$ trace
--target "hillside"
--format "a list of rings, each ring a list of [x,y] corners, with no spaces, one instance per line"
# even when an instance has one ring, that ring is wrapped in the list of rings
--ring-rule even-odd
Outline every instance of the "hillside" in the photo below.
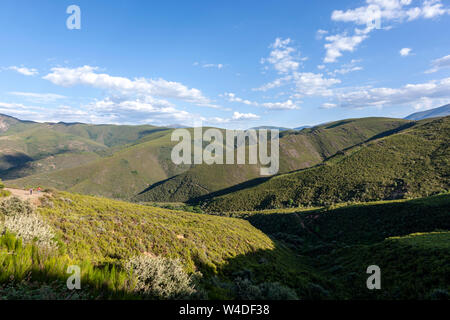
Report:
[[[15,166],[0,171],[0,176],[11,185],[21,187],[37,185],[88,194],[127,199],[139,194],[133,200],[140,201],[184,201],[233,186],[259,177],[259,167],[255,165],[235,165],[219,166],[195,165],[190,171],[188,166],[175,166],[170,159],[171,148],[176,144],[170,141],[171,129],[148,126],[124,126],[73,124],[37,124],[37,130],[45,130],[44,133],[34,134],[27,131],[4,137],[0,144],[6,146],[6,141],[14,141],[14,149],[22,151],[23,161],[7,156]],[[319,126],[301,131],[283,131],[280,140],[280,169],[282,173],[309,167],[321,162],[338,151],[362,142],[376,135],[390,132],[409,125],[409,121],[399,119],[379,118],[347,119],[346,120]],[[35,143],[29,142],[29,147],[50,145],[54,147],[53,154],[51,149],[44,155],[39,156],[19,147],[24,140],[24,136],[40,140]],[[64,145],[63,141],[70,138],[75,141],[87,143],[97,148],[80,147],[76,149]]]
[[[71,168],[83,165],[113,154],[129,144],[136,143],[146,136],[165,129],[152,126],[130,126],[98,125],[55,123],[38,123],[20,120],[8,116],[0,115],[0,177],[6,180],[11,180],[43,173],[46,174],[58,170]]]
[[[184,166],[175,166],[170,159],[171,146],[175,144],[170,141],[170,130],[152,132],[135,144],[114,152],[111,156],[107,156],[86,164],[63,170],[39,174],[8,181],[9,184],[24,187],[30,185],[38,185],[86,194],[99,195],[115,198],[129,198],[145,188],[150,184],[166,179],[170,176],[185,170]]]
[[[45,282],[52,292],[65,283],[64,266],[70,263],[76,263],[85,266],[90,273],[85,275],[87,283],[97,288],[102,282],[107,283],[108,292],[103,292],[101,297],[124,297],[120,290],[130,290],[122,267],[131,257],[141,257],[179,259],[185,272],[201,277],[201,285],[206,291],[209,298],[231,298],[246,294],[238,284],[249,286],[248,293],[262,283],[304,298],[311,298],[317,295],[312,284],[326,286],[330,283],[323,279],[309,265],[308,259],[303,259],[281,244],[273,240],[245,220],[189,213],[133,204],[125,202],[60,192],[49,195],[45,195],[37,213],[54,233],[58,244],[58,251],[53,253],[53,261],[47,258],[31,259],[28,255],[32,252],[39,253],[39,248],[24,247],[9,235],[0,235],[0,291],[5,290],[7,295],[12,293],[17,287],[29,268],[36,268],[30,280],[26,280],[24,291],[29,292],[26,286],[33,286],[33,280],[39,282],[41,287]],[[16,273],[18,283],[10,282],[11,271]],[[8,219],[0,209],[0,228],[3,220]],[[53,263],[52,268],[46,270],[48,263]],[[34,265],[32,261],[41,261],[39,265]],[[7,254],[15,250],[17,255]],[[82,290],[81,295],[88,294]],[[59,279],[58,272],[62,273]]]
[[[421,120],[429,118],[444,117],[445,117],[450,115],[450,104],[436,108],[420,112],[414,113],[406,117],[405,118],[405,119],[410,120]]]
[[[124,299],[149,298],[136,289],[134,278],[124,270],[128,262],[137,257],[151,261],[180,261],[182,272],[197,279],[192,292],[198,298],[221,299],[431,299],[448,293],[449,287],[445,277],[448,273],[450,212],[450,196],[446,194],[418,200],[371,203],[330,209],[320,209],[290,213],[267,213],[249,212],[240,219],[168,210],[102,198],[59,192],[43,195],[37,214],[49,230],[33,237],[34,245],[21,240],[28,225],[11,227],[19,231],[18,236],[8,232],[0,234],[0,293],[2,297],[20,299],[103,299],[107,298]],[[67,266],[72,264],[82,265],[83,288],[74,297],[65,288]],[[378,264],[382,271],[382,291],[369,293],[365,286],[367,265]],[[7,221],[15,214],[26,218],[17,205],[6,211],[0,201],[0,230],[3,225],[11,228]],[[40,240],[46,238],[48,233],[53,233],[58,250],[44,251]],[[152,296],[160,299],[168,296]]]
[[[336,208],[308,210],[293,212],[274,211],[270,213],[249,212],[240,214],[259,229],[278,240],[286,243],[289,247],[303,255],[313,258],[315,268],[340,285],[342,297],[350,299],[449,299],[450,284],[448,280],[450,252],[450,193],[421,199],[386,201],[346,206],[342,205]],[[382,290],[368,291],[366,285],[368,275],[364,272],[369,265],[377,265],[381,268]]]
[[[349,119],[326,124],[300,131],[285,131],[280,134],[280,173],[287,172],[310,167],[320,163],[337,152],[363,142],[378,135],[391,133],[396,130],[400,130],[412,124],[408,121],[396,119],[382,118],[364,118],[360,119]],[[132,199],[136,201],[157,201],[176,202],[185,201],[211,193],[245,183],[251,179],[260,178],[258,165],[197,165],[186,172],[151,186]]]
[[[209,198],[204,206],[207,211],[222,212],[230,211],[253,210],[291,206],[327,205],[340,202],[353,201],[371,201],[385,199],[410,198],[425,196],[449,190],[449,165],[450,153],[448,139],[450,132],[450,117],[430,121],[425,121],[417,123],[413,126],[391,135],[371,140],[347,150],[329,159],[322,164],[309,169],[302,170],[292,173],[279,175],[250,187]]]

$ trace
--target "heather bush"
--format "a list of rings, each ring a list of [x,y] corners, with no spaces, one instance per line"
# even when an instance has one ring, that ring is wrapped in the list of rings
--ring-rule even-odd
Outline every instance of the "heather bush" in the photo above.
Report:
[[[193,279],[183,269],[179,260],[173,260],[161,257],[142,256],[132,258],[126,262],[125,269],[132,274],[136,282],[135,291],[151,298],[162,299],[186,299],[194,296],[197,292],[195,288]]]
[[[29,202],[25,202],[16,197],[12,197],[8,199],[7,199],[0,203],[0,213],[1,213],[6,216],[23,215],[27,215],[32,214],[34,210]]]
[[[35,242],[39,247],[51,249],[55,248],[56,244],[53,240],[55,236],[54,236],[53,232],[49,226],[43,222],[41,218],[36,214],[32,213],[27,215],[18,215],[6,216],[4,224],[4,228],[10,232],[13,233],[24,241],[24,243],[28,243]]]
[[[22,239],[24,243],[28,243],[35,242],[40,247],[50,249],[56,248],[56,244],[53,240],[55,236],[51,228],[35,213],[33,208],[29,202],[25,202],[16,197],[13,197],[0,203],[0,211],[4,216],[3,226],[0,225],[0,232],[8,231],[15,234],[18,237]]]

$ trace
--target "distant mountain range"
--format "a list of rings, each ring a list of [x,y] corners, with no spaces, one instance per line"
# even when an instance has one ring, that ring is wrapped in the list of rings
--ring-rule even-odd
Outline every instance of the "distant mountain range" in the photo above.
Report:
[[[414,113],[406,117],[405,118],[405,119],[410,120],[415,120],[415,121],[429,118],[442,117],[450,115],[450,104],[449,104],[436,108],[420,112]]]

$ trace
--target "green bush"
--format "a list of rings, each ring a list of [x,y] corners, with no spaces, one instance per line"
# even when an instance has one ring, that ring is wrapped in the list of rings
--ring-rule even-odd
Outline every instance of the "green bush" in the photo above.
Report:
[[[125,269],[132,274],[136,282],[135,290],[137,293],[145,295],[151,298],[162,299],[184,299],[189,298],[195,295],[196,291],[192,277],[187,274],[179,261],[161,257],[154,257],[142,255],[129,259],[125,265]]]

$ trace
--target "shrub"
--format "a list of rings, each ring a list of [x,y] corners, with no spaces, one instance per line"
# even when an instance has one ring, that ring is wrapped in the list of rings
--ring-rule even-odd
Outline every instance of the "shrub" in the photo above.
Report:
[[[183,269],[179,260],[173,260],[161,257],[141,256],[132,258],[126,262],[125,269],[132,274],[136,281],[135,292],[145,295],[151,298],[162,299],[184,299],[189,298],[196,294],[196,290],[193,281],[192,277],[187,274]]]
[[[4,214],[5,216],[24,215],[28,215],[33,213],[33,209],[29,202],[25,202],[16,197],[12,197],[0,203],[0,213]]]
[[[55,236],[51,228],[35,213],[33,208],[29,202],[25,202],[16,197],[13,197],[0,203],[0,211],[5,217],[2,230],[3,229],[15,234],[25,242],[23,243],[30,243],[34,241],[39,247],[51,249],[56,247],[55,243],[53,240]]]
[[[4,224],[5,229],[13,233],[18,237],[22,238],[24,243],[28,243],[35,242],[39,247],[51,249],[55,248],[57,246],[53,240],[55,237],[51,228],[41,220],[41,218],[36,214],[32,213],[27,215],[12,215],[6,216]]]

